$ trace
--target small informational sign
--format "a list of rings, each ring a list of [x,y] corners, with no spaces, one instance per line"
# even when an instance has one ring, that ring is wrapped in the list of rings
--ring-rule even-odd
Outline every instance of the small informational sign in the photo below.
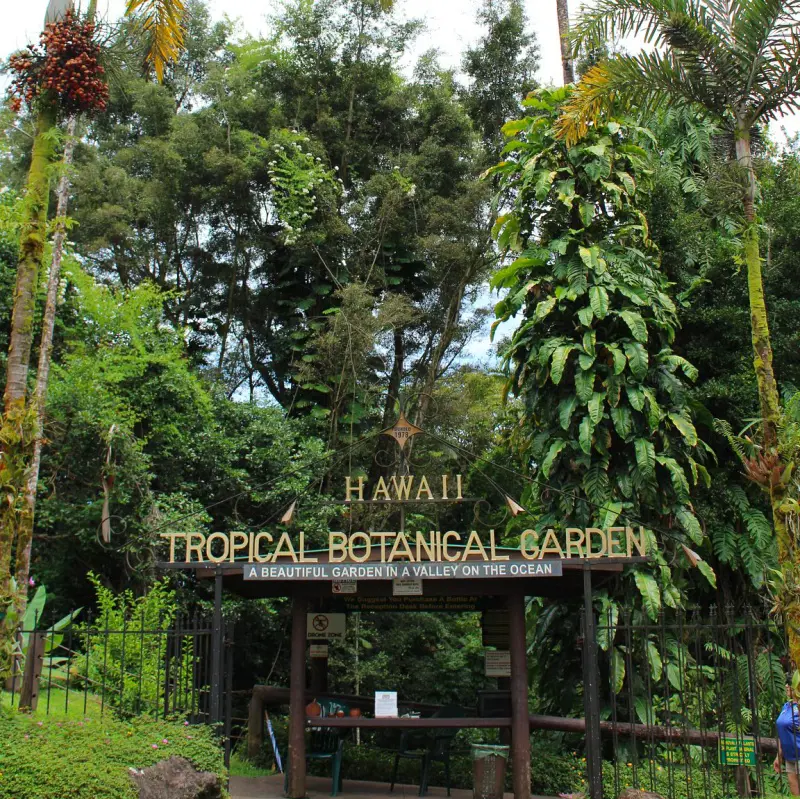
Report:
[[[319,640],[342,639],[345,637],[346,624],[346,615],[343,613],[307,613],[307,640]]]
[[[406,578],[404,579],[394,579],[392,583],[393,589],[393,596],[422,596],[423,592],[422,579],[418,578]]]
[[[436,596],[432,595],[411,597],[380,596],[345,596],[341,601],[347,611],[353,612],[362,611],[385,612],[469,612],[482,611],[487,604],[494,602],[495,598],[471,595],[467,596],[458,595]]]
[[[397,692],[376,692],[375,697],[375,718],[396,718],[398,714]]]
[[[351,595],[357,593],[357,585],[358,581],[354,579],[348,579],[344,580],[334,580],[332,583],[332,593],[338,595]]]
[[[310,646],[309,653],[311,658],[327,659],[329,655],[328,652],[328,644],[311,644]]]
[[[755,739],[751,737],[740,737],[726,736],[719,739],[719,761],[721,765],[736,766],[756,766],[756,752]]]
[[[490,677],[511,677],[511,666],[510,651],[496,650],[498,651],[485,651],[484,655],[485,669],[485,676]]]

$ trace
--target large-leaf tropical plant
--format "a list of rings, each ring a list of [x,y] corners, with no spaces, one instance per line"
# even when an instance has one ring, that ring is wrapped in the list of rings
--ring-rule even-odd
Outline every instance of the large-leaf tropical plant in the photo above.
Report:
[[[682,104],[709,118],[732,136],[735,164],[741,176],[742,259],[746,268],[751,316],[752,343],[761,414],[761,448],[747,469],[770,495],[779,559],[785,568],[795,560],[795,547],[786,522],[786,483],[793,467],[781,457],[778,441],[780,402],[774,370],[760,254],[756,204],[758,187],[752,152],[753,131],[784,113],[800,108],[800,0],[599,0],[580,19],[573,35],[576,47],[593,47],[616,37],[639,36],[654,49],[644,52],[617,55],[594,66],[582,77],[559,122],[560,136],[573,145],[616,104],[635,107],[645,113]],[[800,607],[794,602],[788,613],[790,644],[794,663],[800,667]]]
[[[567,147],[553,127],[570,89],[532,92],[524,103],[529,115],[504,127],[510,137],[505,160],[489,171],[498,177],[505,212],[494,227],[499,247],[514,260],[496,273],[491,284],[505,295],[496,308],[498,323],[517,318],[520,322],[503,353],[509,373],[509,389],[520,398],[520,422],[514,440],[533,473],[532,488],[522,499],[537,513],[540,529],[570,525],[601,528],[642,523],[664,531],[650,567],[631,571],[646,613],[654,619],[663,606],[678,607],[686,577],[676,579],[667,563],[697,566],[710,582],[716,581],[712,570],[694,551],[705,546],[705,537],[692,505],[693,485],[710,478],[703,464],[709,452],[695,430],[687,394],[688,382],[696,377],[696,369],[671,348],[679,321],[637,196],[648,171],[648,155],[635,139],[651,135],[613,119],[596,126],[578,146]]]

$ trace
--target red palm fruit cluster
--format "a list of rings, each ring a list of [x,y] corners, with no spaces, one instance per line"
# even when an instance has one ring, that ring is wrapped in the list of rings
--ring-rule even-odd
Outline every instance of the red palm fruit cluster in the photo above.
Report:
[[[23,100],[31,107],[40,98],[46,98],[57,102],[60,111],[67,115],[82,112],[96,112],[105,110],[108,100],[108,87],[104,77],[105,71],[100,64],[101,48],[94,38],[96,28],[92,23],[80,21],[71,9],[58,21],[47,25],[41,36],[40,44],[30,46],[25,50],[10,57],[9,66],[14,75],[10,90],[11,96],[10,107],[18,111]]]

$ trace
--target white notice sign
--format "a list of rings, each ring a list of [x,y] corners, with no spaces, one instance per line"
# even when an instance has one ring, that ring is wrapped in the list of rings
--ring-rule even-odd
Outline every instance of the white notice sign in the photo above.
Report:
[[[375,718],[396,718],[398,715],[397,692],[376,692],[375,697]]]
[[[485,651],[485,676],[490,677],[511,677],[511,663],[509,651]]]
[[[307,639],[312,640],[316,639],[320,640],[341,639],[345,637],[345,625],[346,615],[343,613],[307,613]]]
[[[345,580],[332,581],[332,594],[357,594],[357,580],[353,579],[347,579]]]
[[[423,596],[422,578],[401,578],[392,580],[393,588],[393,596]]]
[[[310,657],[315,658],[328,659],[328,644],[310,644]]]

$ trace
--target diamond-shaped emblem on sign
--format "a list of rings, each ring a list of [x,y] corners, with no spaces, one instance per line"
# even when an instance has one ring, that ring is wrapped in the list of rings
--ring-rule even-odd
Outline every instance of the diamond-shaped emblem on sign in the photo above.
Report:
[[[383,434],[392,437],[399,445],[402,450],[406,443],[414,436],[424,431],[409,422],[402,413],[394,426],[384,431]]]

